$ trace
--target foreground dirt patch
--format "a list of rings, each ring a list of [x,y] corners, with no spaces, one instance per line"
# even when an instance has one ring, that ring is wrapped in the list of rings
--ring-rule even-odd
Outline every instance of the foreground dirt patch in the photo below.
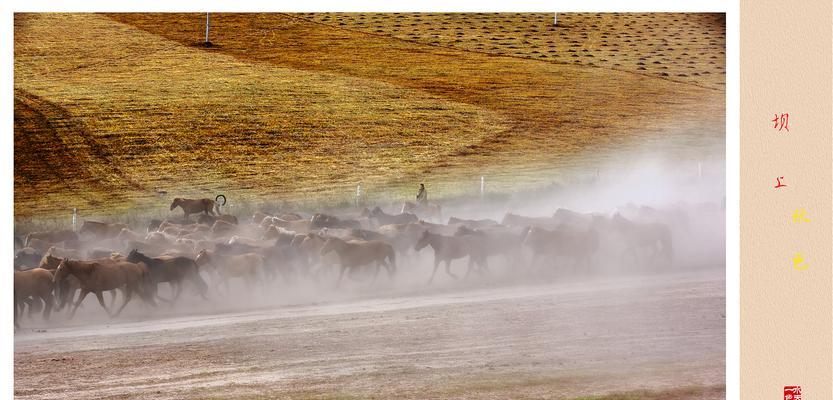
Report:
[[[15,336],[15,391],[17,398],[261,398],[284,397],[309,398],[545,398],[568,399],[584,396],[609,396],[601,399],[632,399],[634,393],[650,393],[644,398],[681,399],[711,398],[723,392],[725,342],[725,286],[718,272],[705,276],[682,276],[549,286],[495,288],[378,298],[351,303],[143,321],[60,328],[47,327],[45,332],[24,332]]]

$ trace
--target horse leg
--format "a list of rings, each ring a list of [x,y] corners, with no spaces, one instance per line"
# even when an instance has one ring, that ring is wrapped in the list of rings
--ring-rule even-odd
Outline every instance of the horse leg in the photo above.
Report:
[[[42,306],[40,298],[34,297],[27,299],[26,302],[29,306],[29,310],[27,315],[29,319],[33,319],[35,313],[40,311],[42,308]]]
[[[50,292],[43,297],[43,300],[45,304],[43,315],[43,320],[48,321],[50,317],[54,302],[54,298],[53,294]]]
[[[183,288],[183,284],[181,280],[177,280],[175,285],[174,296],[171,302],[175,302],[180,296]]]
[[[100,304],[104,309],[107,313],[109,315],[112,317],[110,310],[106,305],[104,300],[102,291],[98,290],[94,292]]]
[[[117,290],[120,290],[118,289],[114,289],[110,291],[111,295],[110,307],[111,309],[116,306],[115,305],[117,294]]]
[[[117,317],[122,311],[131,299],[132,297],[133,288],[131,286],[127,285],[124,290],[123,292],[124,296],[124,300],[121,306],[117,311],[115,314],[111,315],[111,317]]]
[[[459,279],[457,275],[453,274],[450,269],[450,264],[452,260],[450,259],[446,259],[445,262],[445,270],[448,275],[455,279]]]
[[[440,261],[439,259],[435,257],[434,264],[434,268],[430,278],[428,282],[429,286],[431,284],[438,269]]]

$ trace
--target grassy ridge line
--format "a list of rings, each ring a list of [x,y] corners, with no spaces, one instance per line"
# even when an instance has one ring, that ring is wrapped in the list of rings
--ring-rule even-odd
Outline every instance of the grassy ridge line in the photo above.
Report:
[[[149,189],[146,193],[131,193],[133,199],[155,201],[155,188],[195,195],[238,189],[236,197],[245,197],[248,190],[258,196],[269,192],[294,195],[343,193],[362,180],[370,186],[393,175],[429,168],[436,158],[504,128],[501,118],[473,107],[454,103],[421,92],[361,79],[298,71],[269,65],[241,62],[222,54],[208,53],[182,46],[170,46],[166,40],[95,15],[18,15],[23,32],[17,48],[22,55],[30,48],[38,48],[39,57],[16,57],[16,86],[54,101],[87,125],[95,138],[114,152],[113,162]],[[81,69],[75,55],[88,53],[65,50],[86,46],[101,47],[100,57],[113,62],[87,61]],[[70,45],[52,30],[57,26],[73,33]],[[20,191],[31,191],[36,202],[39,187],[21,187]],[[21,205],[37,212],[37,207],[23,200]],[[99,38],[107,31],[107,41],[102,44]],[[189,185],[206,191],[187,191]],[[53,68],[65,64],[73,67]]]

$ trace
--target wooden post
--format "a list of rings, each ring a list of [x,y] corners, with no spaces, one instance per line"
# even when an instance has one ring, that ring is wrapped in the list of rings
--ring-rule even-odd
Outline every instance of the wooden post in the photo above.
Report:
[[[208,46],[210,42],[209,43],[209,38],[210,18],[210,13],[207,12],[206,15],[205,34],[205,45]]]
[[[361,184],[358,184],[356,190],[356,206],[357,208],[360,207],[361,193]]]

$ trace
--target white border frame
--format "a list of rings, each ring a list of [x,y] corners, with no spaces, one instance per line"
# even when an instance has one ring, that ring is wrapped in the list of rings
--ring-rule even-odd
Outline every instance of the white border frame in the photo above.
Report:
[[[3,121],[8,133],[2,135],[0,145],[6,151],[2,168],[2,176],[5,182],[0,199],[5,206],[0,211],[0,221],[13,221],[13,69],[13,12],[90,12],[94,11],[123,12],[201,11],[210,10],[216,12],[308,12],[323,11],[434,12],[695,12],[726,12],[726,229],[726,399],[739,399],[739,65],[739,1],[691,0],[684,2],[673,2],[653,0],[632,0],[624,4],[620,1],[608,0],[556,1],[502,1],[453,2],[438,0],[424,0],[409,2],[377,2],[366,0],[353,0],[348,3],[322,0],[307,0],[303,2],[275,2],[244,0],[229,2],[200,2],[193,0],[177,1],[147,0],[140,3],[116,2],[99,0],[54,2],[43,0],[0,2],[0,41],[3,49],[2,80],[0,84],[0,103]],[[0,293],[5,293],[0,300],[0,318],[9,336],[4,338],[0,347],[0,381],[13,383],[13,351],[14,345],[12,321],[12,284],[11,275],[4,275],[0,279]],[[14,226],[10,223],[0,233],[0,250],[7,261],[13,257],[12,239]],[[8,385],[9,394],[13,395],[13,385]]]

